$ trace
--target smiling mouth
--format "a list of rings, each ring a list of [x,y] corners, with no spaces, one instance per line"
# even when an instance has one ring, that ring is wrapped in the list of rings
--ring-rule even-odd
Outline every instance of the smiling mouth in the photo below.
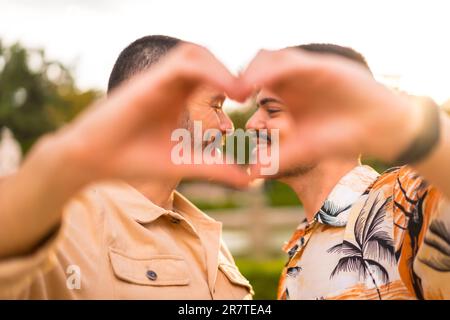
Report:
[[[270,137],[264,134],[259,133],[256,136],[252,138],[252,141],[254,145],[251,151],[252,158],[253,157],[259,157],[257,156],[260,151],[271,147],[271,141]]]
[[[270,136],[259,132],[258,131],[256,137],[253,138],[253,140],[256,145],[258,145],[262,144],[267,145],[271,144],[271,140]]]
[[[217,139],[220,139],[220,146],[223,146],[225,143],[225,136],[223,135],[220,136],[222,137],[212,136],[208,141],[204,141],[202,144],[202,147],[205,148],[209,145],[215,144]]]

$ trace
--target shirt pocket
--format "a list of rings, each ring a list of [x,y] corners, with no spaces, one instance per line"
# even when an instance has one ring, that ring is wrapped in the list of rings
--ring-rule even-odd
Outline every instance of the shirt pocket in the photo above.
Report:
[[[248,280],[243,276],[235,265],[224,263],[219,263],[219,268],[226,277],[232,284],[244,287],[249,291],[251,295],[255,295],[252,287]]]
[[[132,257],[116,249],[110,248],[109,255],[113,271],[116,277],[121,280],[140,285],[153,286],[175,286],[188,285],[190,281],[187,262],[181,256],[171,255],[153,255],[146,257]]]

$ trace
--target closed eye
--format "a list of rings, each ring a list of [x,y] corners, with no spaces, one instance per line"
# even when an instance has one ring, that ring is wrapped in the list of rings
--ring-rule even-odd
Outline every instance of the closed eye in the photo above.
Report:
[[[267,108],[267,110],[266,108],[268,114],[272,115],[276,114],[282,110],[278,109]]]

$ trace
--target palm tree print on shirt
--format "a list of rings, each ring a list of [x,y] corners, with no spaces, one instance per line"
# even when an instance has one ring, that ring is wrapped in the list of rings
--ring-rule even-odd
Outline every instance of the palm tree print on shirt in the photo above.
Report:
[[[337,226],[344,226],[346,221],[346,217],[342,219],[338,216],[350,209],[352,204],[347,205],[344,207],[335,204],[334,202],[327,199],[322,206],[316,216],[316,220],[325,224]]]
[[[377,277],[383,285],[389,283],[389,275],[387,271],[379,261],[382,260],[392,263],[395,261],[393,238],[383,228],[383,223],[385,219],[388,206],[392,203],[392,196],[384,199],[382,195],[378,195],[373,204],[368,210],[367,206],[367,200],[355,223],[354,229],[355,243],[345,240],[340,244],[334,246],[327,250],[328,253],[336,253],[345,255],[339,261],[332,272],[330,278],[334,277],[341,272],[358,272],[360,279],[365,279],[369,277],[377,291],[379,299],[381,300],[381,294],[376,279]]]

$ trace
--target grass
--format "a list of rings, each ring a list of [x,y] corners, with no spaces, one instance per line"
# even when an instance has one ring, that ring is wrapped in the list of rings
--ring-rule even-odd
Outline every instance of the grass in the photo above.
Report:
[[[286,260],[287,259],[282,258],[257,261],[259,260],[252,260],[245,258],[236,258],[236,264],[241,272],[250,282],[255,292],[254,300],[272,300],[276,299],[278,283],[281,272]]]

